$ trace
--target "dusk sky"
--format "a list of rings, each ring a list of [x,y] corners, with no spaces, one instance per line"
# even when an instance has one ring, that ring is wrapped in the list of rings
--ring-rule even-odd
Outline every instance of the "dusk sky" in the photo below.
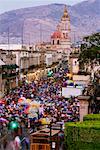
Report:
[[[4,13],[3,12],[11,10],[20,8],[29,7],[41,5],[55,3],[62,3],[70,5],[76,4],[76,3],[84,1],[85,0],[0,0],[0,13]]]

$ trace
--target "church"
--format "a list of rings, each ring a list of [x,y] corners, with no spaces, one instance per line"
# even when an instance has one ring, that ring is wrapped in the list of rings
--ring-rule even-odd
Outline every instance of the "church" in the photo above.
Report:
[[[71,33],[70,24],[70,19],[67,9],[67,7],[65,6],[63,15],[62,15],[61,19],[56,28],[56,31],[53,33],[51,35],[50,39],[51,39],[49,43],[47,42],[40,43],[36,45],[36,49],[39,51],[40,51],[45,55],[43,56],[50,57],[50,59],[52,59],[53,62],[59,61],[59,60],[63,61],[61,60],[69,61],[71,50],[72,52],[71,44],[70,31]],[[52,55],[53,58],[51,58]]]
[[[67,9],[67,8],[65,5],[63,16],[62,16],[60,21],[58,25],[57,26],[56,30],[51,36],[51,45],[52,49],[56,49],[58,52],[62,52],[68,55],[70,54],[71,50],[71,44],[70,31],[71,33],[70,24],[70,19]]]

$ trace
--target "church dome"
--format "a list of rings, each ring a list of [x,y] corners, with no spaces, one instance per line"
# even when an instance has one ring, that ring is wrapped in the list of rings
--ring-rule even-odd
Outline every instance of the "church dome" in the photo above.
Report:
[[[59,31],[55,31],[51,37],[52,38],[61,38],[61,33]]]

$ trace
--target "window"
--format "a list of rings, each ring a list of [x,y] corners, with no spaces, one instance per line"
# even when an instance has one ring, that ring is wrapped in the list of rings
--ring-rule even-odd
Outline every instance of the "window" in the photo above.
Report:
[[[63,34],[63,38],[66,38],[66,36],[64,32]]]
[[[77,65],[77,61],[75,61],[75,65]]]
[[[58,46],[60,44],[58,39],[57,42]]]
[[[53,46],[54,44],[54,39],[53,41]]]

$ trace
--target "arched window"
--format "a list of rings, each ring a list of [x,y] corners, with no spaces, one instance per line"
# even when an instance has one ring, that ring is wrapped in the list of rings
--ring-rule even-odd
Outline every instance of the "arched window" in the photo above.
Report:
[[[63,38],[65,38],[65,33],[63,33]]]
[[[75,61],[75,65],[77,65],[77,61]]]
[[[54,39],[53,41],[53,46],[54,44]]]

